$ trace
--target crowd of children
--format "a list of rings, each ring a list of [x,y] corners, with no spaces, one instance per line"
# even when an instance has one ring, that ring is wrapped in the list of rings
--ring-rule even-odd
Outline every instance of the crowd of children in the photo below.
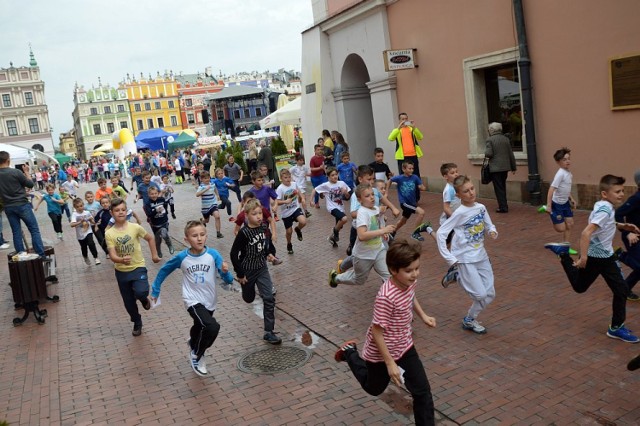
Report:
[[[295,156],[296,165],[279,171],[280,185],[274,189],[266,166],[250,173],[252,186],[241,196],[240,186],[244,172],[230,155],[224,168],[216,168],[214,178],[202,167],[193,171],[198,180],[195,196],[201,199],[201,220],[189,220],[183,232],[188,248],[176,254],[169,233],[169,214],[175,219],[174,188],[168,175],[156,176],[134,169],[130,191],[136,183],[135,202],[141,199],[151,233],[147,233],[141,225],[128,222],[134,213],[126,205],[128,192],[117,171],[109,181],[100,177],[96,193],[87,190],[84,201],[77,196],[78,185],[69,174],[58,195],[53,184],[43,185],[46,191],[34,209],[44,201],[58,239],[64,238],[61,220],[69,197],[75,211],[67,216],[79,242],[84,261],[90,266],[89,251],[98,266],[100,262],[93,235],[115,266],[118,284],[126,311],[134,325],[132,335],[141,335],[142,321],[137,302],[146,310],[158,302],[162,283],[177,268],[183,272],[183,302],[194,322],[189,334],[189,361],[194,372],[202,377],[208,374],[205,352],[213,345],[221,328],[214,316],[217,307],[216,276],[230,284],[234,278],[221,253],[206,245],[209,217],[214,217],[217,238],[222,238],[220,210],[226,210],[230,222],[235,222],[234,239],[228,255],[245,302],[252,303],[258,293],[264,305],[263,341],[276,345],[282,342],[275,330],[275,289],[266,263],[283,263],[276,255],[277,221],[283,221],[288,255],[294,255],[292,234],[301,242],[309,216],[308,203],[319,209],[320,198],[324,198],[328,213],[336,219],[327,240],[337,248],[341,231],[351,217],[351,229],[346,259],[337,259],[337,267],[329,272],[329,286],[365,284],[372,269],[379,275],[381,285],[375,300],[373,317],[361,355],[354,340],[343,344],[335,355],[337,361],[346,361],[365,391],[375,396],[383,392],[389,382],[404,383],[414,399],[415,422],[425,424],[433,422],[433,404],[428,380],[412,341],[411,324],[414,314],[428,326],[435,327],[435,319],[425,314],[415,295],[423,235],[426,231],[449,267],[441,283],[445,288],[456,281],[471,299],[471,306],[462,318],[462,328],[481,335],[488,331],[477,319],[496,297],[493,270],[485,245],[485,238],[497,239],[498,233],[485,206],[476,200],[476,189],[470,177],[460,174],[455,163],[444,163],[439,170],[445,182],[439,226],[435,232],[419,204],[420,192],[427,189],[409,161],[402,163],[401,173],[395,177],[384,160],[384,150],[375,148],[373,162],[359,167],[350,161],[349,151],[342,152],[335,168],[326,164],[321,143],[307,166],[301,153]],[[575,201],[571,193],[572,185],[570,150],[563,147],[553,155],[559,167],[547,193],[547,203],[538,210],[549,214],[555,231],[562,234],[562,241],[544,245],[557,255],[574,291],[584,293],[601,274],[613,293],[612,316],[606,336],[633,343],[640,341],[625,325],[626,301],[640,299],[632,290],[640,279],[640,172],[634,176],[639,191],[624,202],[624,178],[606,174],[599,183],[600,199],[594,206],[587,226],[581,233],[577,252],[570,247]],[[163,258],[161,244],[163,240],[172,256],[159,271],[150,290],[139,238],[148,241],[154,263]],[[414,214],[417,220],[408,240],[396,234]],[[398,208],[386,198],[386,194],[392,184],[397,184]],[[612,244],[616,229],[621,231],[624,248],[614,252]],[[240,206],[234,216],[229,191],[235,192]],[[624,278],[617,261],[627,264],[633,272]],[[400,220],[387,224],[386,210]],[[307,181],[314,186],[308,200]],[[640,368],[640,358],[628,367]],[[348,214],[344,202],[350,201]]]

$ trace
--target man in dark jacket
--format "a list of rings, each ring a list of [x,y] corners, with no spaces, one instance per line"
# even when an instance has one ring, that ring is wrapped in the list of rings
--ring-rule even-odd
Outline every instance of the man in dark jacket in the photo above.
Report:
[[[502,134],[502,124],[495,122],[489,124],[488,129],[489,137],[486,142],[485,155],[489,160],[489,167],[498,205],[497,213],[508,213],[508,207],[506,193],[506,183],[508,172],[511,171],[515,174],[516,168],[516,164],[514,155],[509,138]]]
[[[258,167],[263,164],[267,166],[268,171],[269,181],[274,179],[273,171],[274,167],[273,156],[271,149],[266,145],[265,141],[261,141],[260,146],[261,148],[258,154]]]
[[[10,154],[5,151],[0,151],[0,198],[2,198],[4,206],[4,210],[12,230],[14,246],[17,252],[24,252],[25,249],[22,237],[21,221],[24,222],[32,236],[32,244],[35,251],[41,256],[45,256],[44,248],[38,224],[34,214],[32,206],[26,194],[25,187],[30,188],[34,188],[34,183],[31,179],[30,171],[28,165],[22,165],[22,172],[10,166]]]

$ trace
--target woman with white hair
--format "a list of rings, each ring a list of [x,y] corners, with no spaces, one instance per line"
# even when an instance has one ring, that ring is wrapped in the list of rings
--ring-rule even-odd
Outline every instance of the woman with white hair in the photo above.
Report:
[[[485,157],[489,159],[489,167],[498,205],[497,213],[508,213],[508,207],[506,193],[506,183],[508,172],[511,171],[515,174],[516,168],[516,164],[515,159],[509,138],[502,134],[502,124],[495,122],[489,124],[488,129],[489,137],[486,142]]]

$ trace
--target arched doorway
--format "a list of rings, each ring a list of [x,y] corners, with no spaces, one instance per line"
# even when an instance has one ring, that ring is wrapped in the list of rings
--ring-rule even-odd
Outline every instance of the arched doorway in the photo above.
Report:
[[[40,144],[34,144],[31,149],[36,150],[42,152],[44,152],[44,147]]]
[[[340,89],[334,92],[334,97],[339,115],[343,116],[343,129],[339,129],[343,134],[348,144],[351,155],[351,161],[357,164],[366,164],[372,161],[374,149],[376,145],[374,122],[370,91],[366,84],[370,81],[369,72],[362,58],[356,54],[350,54],[346,58],[342,68],[340,83]]]

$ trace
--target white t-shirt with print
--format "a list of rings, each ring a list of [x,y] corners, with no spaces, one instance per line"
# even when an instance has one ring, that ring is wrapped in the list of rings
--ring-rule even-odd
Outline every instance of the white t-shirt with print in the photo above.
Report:
[[[285,184],[280,184],[276,190],[277,198],[279,200],[284,200],[293,199],[292,203],[280,205],[281,210],[281,218],[285,218],[289,217],[294,214],[299,207],[298,199],[298,195],[299,191],[296,183],[291,182],[289,186],[283,185]]]
[[[364,241],[362,241],[358,238],[353,248],[352,256],[362,259],[375,259],[382,248],[382,236],[380,236]],[[355,219],[356,229],[365,226],[367,231],[380,230],[379,211],[378,207],[369,208],[361,206],[358,210],[357,218]]]
[[[76,234],[77,240],[82,240],[88,235],[93,233],[92,228],[90,221],[92,215],[90,211],[84,210],[81,214],[76,211],[73,212],[71,218],[71,222],[84,222],[75,227]],[[86,223],[88,225],[85,230],[83,225]]]
[[[591,234],[588,251],[588,257],[605,258],[611,257],[613,253],[612,241],[616,233],[615,210],[613,206],[609,201],[602,200],[595,203],[589,218],[589,222],[598,226],[597,230]]]
[[[326,206],[327,209],[330,213],[333,209],[337,209],[343,212],[345,211],[344,206],[343,193],[343,189],[349,191],[350,189],[347,184],[342,181],[337,181],[336,183],[326,182],[319,185],[315,188],[316,192],[321,194],[325,194]]]

